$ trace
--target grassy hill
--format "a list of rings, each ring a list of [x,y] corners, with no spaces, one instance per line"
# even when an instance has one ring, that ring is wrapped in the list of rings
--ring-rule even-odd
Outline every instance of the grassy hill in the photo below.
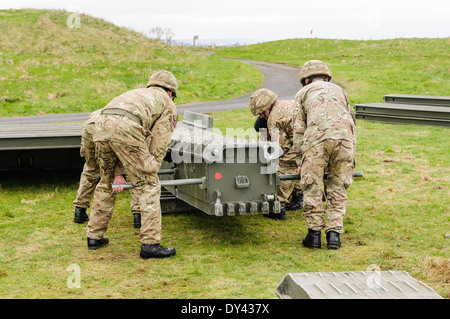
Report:
[[[220,50],[217,55],[244,59],[288,64],[300,67],[307,61],[313,59],[323,60],[329,65],[335,81],[345,88],[349,94],[352,104],[383,101],[383,95],[392,93],[407,94],[439,95],[444,96],[450,95],[450,38],[433,39],[411,38],[409,39],[400,39],[368,41],[317,39],[294,39],[270,42],[235,48]]]
[[[179,97],[175,104],[181,104],[198,101],[226,99],[242,95],[256,89],[258,83],[254,79],[262,80],[262,75],[256,68],[233,61],[195,54],[191,50],[181,47],[174,47],[146,37],[141,34],[86,15],[80,16],[81,28],[68,28],[67,21],[71,13],[63,11],[31,10],[0,10],[0,96],[0,117],[61,113],[90,112],[103,106],[116,96],[128,90],[145,86],[148,78],[153,71],[161,69],[172,71],[179,81]]]

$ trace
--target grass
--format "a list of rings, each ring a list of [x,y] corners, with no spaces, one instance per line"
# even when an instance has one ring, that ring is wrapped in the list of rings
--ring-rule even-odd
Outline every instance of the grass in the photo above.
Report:
[[[282,222],[251,215],[219,218],[201,213],[163,214],[163,245],[177,247],[177,256],[166,260],[139,260],[139,233],[132,225],[128,193],[121,194],[117,200],[116,209],[107,234],[110,240],[110,245],[97,251],[89,251],[86,246],[85,226],[73,223],[73,202],[78,183],[79,171],[47,172],[3,172],[0,190],[0,296],[4,298],[276,298],[275,288],[287,272],[361,271],[374,264],[385,270],[404,270],[433,288],[443,297],[450,298],[449,254],[448,239],[443,236],[449,232],[449,156],[448,129],[408,125],[393,125],[358,121],[357,170],[364,171],[364,177],[356,179],[349,191],[348,211],[344,224],[343,247],[337,251],[320,250],[311,251],[301,246],[301,240],[306,232],[305,221],[300,211],[289,212],[287,221]],[[67,270],[73,263],[80,268],[81,288],[70,288],[66,282],[73,272]],[[223,126],[235,117],[232,112],[214,113],[217,127]],[[247,115],[247,125],[252,124],[253,117]],[[386,134],[391,137],[388,146],[385,142]]]
[[[334,80],[346,89],[350,97],[352,103],[382,102],[383,95],[395,93],[434,95],[444,96],[449,95],[450,80],[448,74],[450,67],[450,58],[449,54],[450,38],[435,39],[419,38],[405,39],[379,40],[368,41],[315,39],[294,39],[270,42],[234,48],[220,50],[217,54],[222,56],[253,60],[287,64],[300,67],[308,60],[317,59],[325,61],[329,66],[332,72]]]
[[[443,297],[450,298],[449,239],[443,236],[449,233],[450,175],[448,128],[410,125],[395,125],[358,120],[357,127],[358,142],[356,155],[357,169],[363,171],[364,177],[355,179],[349,191],[348,211],[344,222],[343,247],[335,252],[325,249],[311,251],[301,246],[301,239],[306,233],[305,221],[300,211],[288,212],[286,221],[276,221],[253,215],[229,217],[215,217],[203,213],[163,214],[163,246],[176,246],[177,256],[164,260],[142,260],[138,258],[140,248],[138,231],[133,228],[129,193],[120,194],[108,232],[110,245],[96,251],[89,251],[86,246],[85,226],[73,223],[73,202],[78,185],[80,171],[27,171],[0,172],[0,298],[89,298],[276,298],[275,287],[288,272],[361,271],[376,265],[382,270],[404,270],[430,286]],[[160,47],[166,53],[174,51],[173,56],[164,57],[180,79],[181,101],[197,91],[191,101],[211,98],[214,94],[203,95],[204,85],[216,85],[212,92],[219,92],[226,86],[229,69],[224,68],[220,77],[211,76],[224,62],[218,56],[228,56],[301,65],[311,57],[330,58],[335,80],[345,85],[353,103],[378,101],[386,93],[407,93],[448,95],[448,78],[438,75],[448,71],[448,54],[441,49],[448,45],[448,39],[404,39],[381,41],[340,41],[311,39],[282,41],[240,48],[227,49],[210,58],[191,54],[178,48]],[[247,109],[210,114],[214,117],[214,126],[220,129],[253,127],[254,118]],[[3,116],[17,115],[13,109],[26,104],[18,92],[24,89],[20,81],[2,80],[9,91],[6,95],[10,101],[2,103]],[[35,100],[35,108],[23,108],[22,116],[54,111],[39,109],[38,104],[49,105],[48,94],[53,93],[50,82],[44,84]],[[143,82],[127,75],[131,66],[116,69],[105,65],[107,75],[116,74],[112,78],[131,88]],[[91,93],[76,86],[66,86],[67,94],[50,101],[67,98],[86,102]],[[135,60],[129,55],[145,49],[137,46],[134,53],[115,52],[112,58],[122,61],[117,66]],[[72,287],[68,281],[75,275],[73,265],[79,268],[80,288]],[[428,73],[430,86],[414,82],[418,75],[426,77]],[[248,91],[255,81],[242,88],[242,82],[229,92]],[[77,78],[83,74],[69,69],[59,73]],[[126,87],[121,87],[97,98],[103,101]],[[133,41],[117,29],[117,41]],[[341,61],[354,62],[360,59],[367,61],[361,68]],[[61,112],[84,111],[73,103],[73,108],[63,108]],[[406,79],[401,72],[409,69],[418,71]],[[0,23],[4,23],[4,17],[15,12],[6,11],[0,14]],[[40,78],[24,83],[38,85],[46,79]],[[156,55],[147,62],[152,65],[162,57]],[[89,56],[95,61],[104,50]],[[19,53],[13,64],[18,65],[23,55]],[[433,68],[425,69],[431,63],[430,56],[434,56]],[[234,69],[248,74],[233,63]],[[30,56],[30,66],[37,62]],[[104,22],[99,22],[100,28],[105,28]],[[46,45],[41,40],[34,45]],[[102,88],[99,80],[95,89]],[[217,99],[227,98],[218,93]],[[32,10],[26,14],[38,14]],[[48,65],[44,70],[52,72]],[[84,54],[86,47],[78,52]]]
[[[0,25],[2,32],[0,39],[0,84],[2,88],[0,95],[0,117],[91,112],[106,105],[112,98],[130,89],[145,87],[151,73],[160,69],[170,70],[177,77],[179,85],[177,104],[228,99],[242,95],[255,90],[259,83],[253,79],[263,80],[260,72],[254,67],[230,60],[223,60],[218,57],[195,54],[192,50],[181,47],[172,47],[158,41],[147,38],[141,34],[86,15],[80,16],[81,28],[68,28],[66,22],[71,13],[63,11],[27,9],[29,10],[0,10]]]

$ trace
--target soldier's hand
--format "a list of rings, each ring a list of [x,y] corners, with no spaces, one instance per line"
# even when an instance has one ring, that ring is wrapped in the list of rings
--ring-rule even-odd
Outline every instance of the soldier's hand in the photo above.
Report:
[[[298,166],[297,174],[300,175],[301,175],[301,166]]]
[[[115,176],[113,183],[114,184],[125,184],[126,182],[125,178],[121,175],[117,175],[119,176]],[[120,193],[124,191],[123,187],[119,185],[112,191],[115,193]]]
[[[113,189],[113,192],[116,193],[120,193],[124,191],[123,187],[120,185],[117,186],[117,187]]]

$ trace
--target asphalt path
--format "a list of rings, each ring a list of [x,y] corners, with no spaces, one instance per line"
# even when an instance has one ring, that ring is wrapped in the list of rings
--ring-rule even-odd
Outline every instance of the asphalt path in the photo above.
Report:
[[[264,75],[265,81],[261,88],[266,88],[275,92],[278,96],[278,100],[293,99],[301,86],[298,75],[299,75],[300,69],[284,65],[256,61],[238,60],[240,62],[253,65],[261,71]],[[177,105],[177,114],[184,114],[185,110],[201,113],[209,113],[213,112],[247,108],[252,93],[229,100],[221,101],[203,102]],[[71,114],[67,114],[45,115],[20,117],[0,118],[0,124],[27,124],[44,123],[67,122],[82,122],[86,120],[90,113],[75,113]]]

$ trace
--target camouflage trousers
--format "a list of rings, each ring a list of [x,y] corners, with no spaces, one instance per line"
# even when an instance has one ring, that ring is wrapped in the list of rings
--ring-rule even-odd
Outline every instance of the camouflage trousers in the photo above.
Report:
[[[325,232],[332,230],[343,234],[343,221],[346,210],[346,203],[348,199],[346,190],[351,184],[353,180],[354,162],[354,150],[353,143],[343,140],[333,140],[329,139],[322,142],[307,150],[303,155],[301,169],[301,183],[303,190],[303,198],[304,210],[303,214],[306,218],[306,223],[308,228],[314,230],[321,230],[325,227]],[[325,209],[322,200],[322,186],[324,186],[327,201]],[[327,178],[324,180],[324,173],[327,173]],[[325,221],[325,213],[327,216],[327,221]]]
[[[95,145],[93,141],[92,133],[89,126],[86,127],[89,128],[83,130],[81,146],[80,155],[85,158],[85,163],[81,175],[79,188],[77,192],[76,198],[73,202],[74,205],[83,208],[89,208],[95,189],[100,179],[100,173],[96,158],[95,157]],[[93,131],[93,124],[92,129]]]
[[[94,125],[88,125],[83,131],[80,151],[80,155],[85,158],[85,163],[81,174],[78,191],[77,192],[76,198],[73,202],[73,205],[82,208],[90,208],[90,203],[93,197],[95,189],[100,179],[100,171],[95,154],[95,145],[93,141],[93,135]],[[132,213],[139,213],[140,211],[139,204],[134,193],[134,189],[130,189],[131,199],[130,204]]]
[[[277,197],[282,207],[291,202],[292,196],[301,194],[301,190],[299,180],[288,180],[280,182],[282,183],[277,189]],[[279,165],[277,172],[280,175],[293,175],[297,174],[298,167],[294,166],[285,166]]]
[[[114,177],[114,173],[118,159],[122,163],[128,178],[134,187],[134,193],[131,198],[135,198],[140,209],[141,219],[140,240],[141,244],[155,244],[160,242],[161,238],[161,219],[160,196],[161,188],[157,172],[151,171],[143,165],[150,154],[147,147],[140,148],[135,146],[116,142],[106,141],[95,142],[97,156],[100,169],[100,181],[95,191],[90,218],[86,231],[88,238],[95,239],[102,239],[107,230],[108,226],[113,214],[116,196],[111,187]]]

